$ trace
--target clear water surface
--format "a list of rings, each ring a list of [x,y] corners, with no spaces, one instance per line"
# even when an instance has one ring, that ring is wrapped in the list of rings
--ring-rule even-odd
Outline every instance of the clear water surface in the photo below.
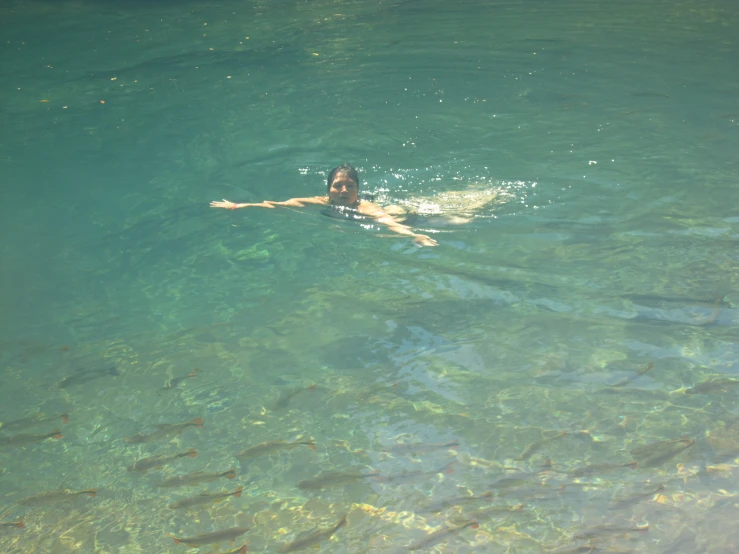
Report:
[[[248,526],[248,533],[191,552],[225,552],[246,542],[251,552],[275,552],[315,530],[330,529],[347,513],[347,526],[315,539],[322,552],[561,552],[594,549],[623,552],[735,552],[737,547],[739,420],[737,408],[739,181],[739,14],[734,1],[381,1],[4,2],[0,10],[0,248],[0,326],[0,552],[190,552],[172,539]],[[392,201],[476,188],[498,188],[502,202],[480,208],[466,225],[444,226],[431,218],[414,224],[440,241],[437,248],[421,248],[376,226],[331,220],[312,210],[211,210],[210,200],[256,201],[322,194],[328,169],[347,160],[360,169],[364,191]],[[158,487],[168,477],[199,471],[223,472],[233,467],[238,475],[184,487]],[[140,457],[188,452],[198,451],[146,472],[126,471]],[[168,508],[175,501],[205,492],[237,492],[242,494],[184,509]],[[235,454],[263,441],[304,441],[252,458]],[[53,498],[31,496],[60,489],[93,490],[98,492]],[[328,471],[327,487],[298,485]],[[203,418],[203,428],[158,428]],[[124,439],[158,431],[147,443]]]

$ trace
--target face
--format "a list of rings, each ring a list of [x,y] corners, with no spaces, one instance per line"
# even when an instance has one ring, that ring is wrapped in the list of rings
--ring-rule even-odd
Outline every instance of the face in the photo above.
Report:
[[[331,184],[328,193],[329,199],[332,204],[342,206],[352,206],[358,201],[358,184],[349,178],[346,174],[338,173]]]

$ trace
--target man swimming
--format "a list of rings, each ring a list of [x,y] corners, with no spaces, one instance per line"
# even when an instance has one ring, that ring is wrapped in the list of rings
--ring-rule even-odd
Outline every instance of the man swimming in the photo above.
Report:
[[[366,217],[384,225],[392,232],[411,237],[417,246],[435,246],[439,243],[429,236],[416,233],[409,227],[399,222],[376,204],[359,198],[359,179],[357,171],[350,164],[344,164],[333,169],[330,173],[327,180],[327,195],[302,198],[293,198],[282,202],[272,201],[265,201],[258,203],[235,203],[225,199],[211,202],[209,206],[217,208],[234,209],[248,207],[261,207],[273,209],[278,206],[293,207],[304,207],[308,205],[328,206],[329,210],[325,211],[326,215],[350,219],[359,219]]]

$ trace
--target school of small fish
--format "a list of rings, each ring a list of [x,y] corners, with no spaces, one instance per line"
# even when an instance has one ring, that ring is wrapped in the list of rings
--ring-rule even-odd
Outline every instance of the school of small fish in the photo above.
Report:
[[[525,469],[492,463],[457,455],[462,443],[458,440],[427,442],[412,440],[379,446],[376,450],[386,456],[431,457],[441,454],[454,455],[439,465],[421,463],[418,469],[387,473],[372,469],[323,467],[312,477],[295,483],[295,488],[303,494],[314,495],[326,490],[368,483],[374,486],[401,486],[424,482],[454,473],[455,463],[468,463],[484,469],[489,476],[487,490],[431,498],[417,503],[413,512],[418,515],[457,514],[431,530],[404,543],[408,551],[427,550],[441,543],[459,541],[467,529],[477,529],[492,517],[526,511],[526,502],[510,504],[509,499],[534,499],[541,501],[584,487],[596,487],[597,483],[581,482],[582,477],[599,477],[616,472],[657,470],[695,445],[696,440],[688,436],[674,439],[653,441],[629,449],[631,458],[622,461],[587,463],[559,466],[547,458]],[[27,428],[69,422],[70,413],[57,414],[35,414],[0,424],[0,448],[34,445],[49,440],[63,440],[62,428],[40,433],[16,433]],[[350,524],[352,505],[335,510],[340,516],[332,523],[319,524],[310,532],[299,534],[290,541],[275,541],[275,548],[282,553],[314,548],[338,538],[339,530]],[[284,455],[301,447],[317,452],[317,444],[311,437],[299,436],[288,440],[281,438],[246,445],[232,454],[244,467],[254,459]],[[161,530],[177,544],[191,547],[230,542],[232,554],[249,550],[246,542],[237,546],[236,541],[249,532],[246,526],[232,526],[192,535],[187,535]],[[586,551],[597,539],[608,536],[637,536],[649,531],[649,525],[607,522],[579,529],[569,535],[576,551]],[[202,417],[184,421],[160,424],[133,435],[121,437],[129,446],[169,441],[192,429],[208,429]],[[164,489],[182,489],[216,481],[238,479],[239,473],[234,466],[220,471],[210,472],[195,470],[159,479],[154,486]],[[231,490],[207,491],[188,495],[178,494],[172,502],[162,504],[172,510],[191,510],[242,497],[245,485],[239,484]],[[21,507],[37,507],[69,503],[80,497],[96,498],[98,488],[76,490],[62,488],[57,490],[38,491],[15,501]],[[160,469],[178,460],[198,457],[197,449],[188,448],[132,458],[126,468],[128,472],[142,474]],[[613,497],[608,510],[617,513],[659,497],[670,486],[664,482]],[[525,445],[518,455],[510,454],[515,463],[527,461],[555,442],[566,440],[571,434],[565,430],[543,430],[540,439]],[[94,380],[122,375],[114,368],[88,369],[64,378],[57,387],[65,389]],[[739,380],[718,378],[693,385],[684,393],[692,395],[726,391]],[[272,404],[272,411],[285,410],[297,396],[316,390],[315,385],[287,390]],[[187,380],[199,375],[199,369],[167,380],[161,390],[171,390],[185,385]],[[624,387],[653,369],[652,363],[631,375],[608,386]],[[0,530],[21,532],[27,526],[23,520],[0,520]],[[546,550],[564,552],[566,545]],[[547,486],[548,480],[557,481],[558,487]]]

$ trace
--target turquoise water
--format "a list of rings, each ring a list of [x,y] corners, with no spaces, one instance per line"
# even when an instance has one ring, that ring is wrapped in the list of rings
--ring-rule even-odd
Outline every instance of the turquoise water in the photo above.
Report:
[[[733,552],[737,543],[739,427],[733,381],[685,393],[704,380],[739,377],[737,326],[739,131],[739,14],[732,2],[430,1],[138,3],[9,2],[0,9],[1,330],[0,524],[22,521],[26,527],[0,526],[0,552],[189,552],[172,540],[239,526],[251,552],[273,552],[313,529],[330,529],[346,513],[348,524],[318,543],[323,552],[403,552],[413,545],[435,552],[547,552],[587,546],[621,552]],[[247,202],[323,194],[328,170],[346,160],[359,168],[364,191],[390,202],[480,188],[498,189],[500,202],[479,207],[472,222],[452,227],[418,219],[416,228],[439,240],[438,248],[419,248],[385,230],[321,217],[316,210],[210,209],[211,200]],[[157,487],[166,478],[195,471],[223,472],[234,467],[238,476],[182,488]],[[125,469],[140,458],[192,449],[198,453],[145,473]],[[272,439],[315,443],[248,460],[236,453]],[[326,472],[361,472],[367,476],[316,491],[297,484]],[[200,417],[204,424],[139,445],[123,439]],[[202,492],[237,491],[242,495],[180,511],[167,505]],[[98,491],[30,506],[17,501],[59,488]],[[427,533],[474,519],[480,524],[422,544]],[[63,437],[38,440],[21,435],[47,435],[58,427]],[[488,493],[488,497],[461,504],[454,497]],[[430,502],[453,504],[431,513]]]

